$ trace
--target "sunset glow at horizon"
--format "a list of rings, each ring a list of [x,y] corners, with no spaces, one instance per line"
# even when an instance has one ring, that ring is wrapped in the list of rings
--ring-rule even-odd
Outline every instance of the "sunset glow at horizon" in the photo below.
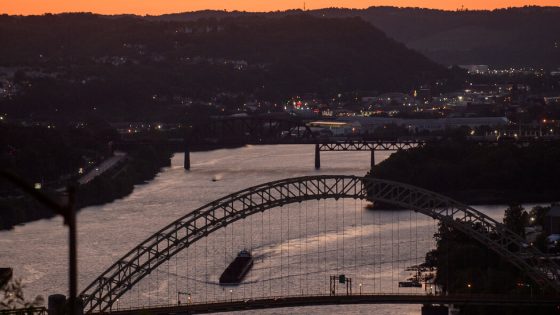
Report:
[[[490,10],[499,8],[518,7],[530,5],[545,6],[560,6],[559,0],[510,0],[506,1],[502,0],[340,0],[336,1],[330,0],[240,0],[236,1],[228,0],[99,0],[14,0],[0,0],[0,14],[25,15],[37,15],[47,13],[78,12],[90,12],[102,14],[123,14],[154,15],[204,10],[215,10],[263,12],[293,9],[303,9],[304,5],[308,9],[316,9],[334,7],[363,9],[368,7],[375,6],[416,7],[448,10],[466,9],[473,10]]]

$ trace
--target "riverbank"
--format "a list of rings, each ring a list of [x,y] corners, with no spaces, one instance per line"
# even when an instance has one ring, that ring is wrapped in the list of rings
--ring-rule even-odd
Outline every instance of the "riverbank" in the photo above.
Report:
[[[146,183],[155,177],[163,167],[169,167],[172,152],[163,146],[154,145],[152,146],[141,146],[129,147],[126,158],[118,165],[82,185],[77,186],[76,206],[78,211],[82,208],[94,205],[105,204],[124,197],[133,192],[135,185]],[[16,225],[53,217],[53,213],[26,195],[19,195],[0,199],[0,230],[11,229]]]
[[[77,194],[77,205],[79,209],[88,206],[104,204],[126,196],[133,192],[134,185],[143,184],[154,178],[160,171],[164,167],[169,167],[172,152],[160,146],[139,146],[139,147],[128,150],[126,159],[122,165],[106,172],[105,174],[97,177],[90,182],[84,185],[80,185]]]
[[[526,146],[518,146],[514,143],[491,146],[474,144],[466,142],[444,142],[404,151],[398,151],[376,166],[368,176],[402,182],[431,190],[466,204],[475,205],[538,203],[556,202],[560,193],[560,184],[557,180],[560,176],[560,168],[557,162],[560,158],[560,143],[555,142],[530,144]]]

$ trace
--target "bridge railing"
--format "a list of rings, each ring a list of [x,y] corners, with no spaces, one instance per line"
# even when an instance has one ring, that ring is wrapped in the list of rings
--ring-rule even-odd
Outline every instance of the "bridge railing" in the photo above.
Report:
[[[29,308],[9,309],[0,309],[0,315],[48,315],[48,310],[44,307],[31,307]]]
[[[102,313],[121,313],[135,312],[143,310],[171,309],[178,308],[211,309],[217,305],[221,306],[246,304],[267,302],[271,304],[297,300],[299,301],[325,299],[334,299],[341,298],[350,299],[354,298],[359,299],[363,302],[369,300],[373,303],[378,302],[386,304],[393,302],[405,303],[410,301],[410,304],[424,303],[453,302],[475,304],[498,304],[502,303],[510,305],[531,305],[542,304],[553,305],[558,303],[558,296],[550,295],[527,296],[521,295],[499,294],[460,294],[446,295],[411,293],[404,294],[388,293],[355,293],[353,294],[321,294],[287,295],[269,296],[261,298],[236,298],[215,300],[210,302],[198,302],[192,301],[188,303],[173,303],[134,307],[114,308]]]

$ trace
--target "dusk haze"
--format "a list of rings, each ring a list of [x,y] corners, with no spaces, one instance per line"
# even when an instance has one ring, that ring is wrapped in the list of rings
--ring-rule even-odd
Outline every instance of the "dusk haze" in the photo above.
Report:
[[[344,1],[318,0],[301,1],[297,0],[273,0],[267,1],[245,0],[167,0],[163,1],[149,0],[120,0],[116,1],[106,0],[52,0],[48,1],[40,0],[0,0],[0,13],[23,15],[34,15],[48,13],[77,12],[90,12],[102,14],[123,14],[154,15],[201,10],[217,10],[261,12],[296,9],[303,9],[305,4],[306,9],[316,9],[333,7],[346,8],[356,8],[361,9],[373,6],[415,7],[448,10],[466,9],[473,10],[490,10],[502,8],[528,6],[558,6],[558,0],[536,0],[532,1],[520,0],[505,1],[501,0],[469,0],[465,1],[457,0],[384,0],[377,1],[363,0],[348,0]]]
[[[338,0],[0,0],[0,315],[171,315],[212,314],[275,315],[279,314],[422,315],[560,315],[560,0],[470,0]]]

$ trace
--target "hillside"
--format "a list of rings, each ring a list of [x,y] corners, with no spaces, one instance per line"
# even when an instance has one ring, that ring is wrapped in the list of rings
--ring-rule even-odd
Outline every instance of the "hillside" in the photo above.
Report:
[[[369,22],[394,39],[444,65],[461,64],[489,64],[496,67],[515,66],[540,66],[553,68],[560,67],[560,7],[531,7],[504,9],[491,11],[448,11],[412,8],[372,7],[364,10],[339,9],[335,8],[307,11],[307,13],[323,17],[359,17]],[[199,17],[213,17],[218,18],[228,16],[250,15],[242,12],[201,11],[199,12],[166,15],[149,18],[168,20],[189,20]],[[258,13],[253,15],[280,16],[294,12],[273,12],[265,14]]]
[[[560,67],[560,8],[525,7],[490,11],[457,11],[453,12],[436,10],[383,8],[370,8],[358,13],[360,16],[385,32],[390,36],[442,64],[489,64],[496,67],[515,66],[540,66],[552,68]]]
[[[558,142],[537,142],[521,147],[511,143],[494,146],[485,146],[456,139],[439,143],[433,143],[421,148],[396,152],[387,159],[375,166],[373,173],[375,177],[406,183],[437,192],[468,204],[495,204],[545,202],[558,202],[560,187],[555,179],[560,175],[560,168],[556,162],[560,157],[560,147]]]
[[[107,108],[124,114],[134,107],[136,115],[148,106],[161,106],[176,96],[209,98],[222,92],[251,93],[262,99],[280,100],[301,93],[310,92],[328,96],[347,91],[364,90],[391,91],[409,91],[416,86],[447,75],[447,71],[420,54],[389,38],[382,32],[359,18],[330,19],[298,14],[278,18],[256,17],[231,17],[220,20],[210,19],[182,22],[151,21],[131,16],[111,17],[87,14],[66,14],[28,17],[0,16],[0,41],[10,45],[0,45],[0,67],[26,67],[38,69],[43,73],[32,78],[20,76],[17,81],[23,83],[26,93],[10,100],[8,105],[20,109],[24,106],[38,106],[35,110],[48,107],[66,111],[78,106],[100,110]]]

